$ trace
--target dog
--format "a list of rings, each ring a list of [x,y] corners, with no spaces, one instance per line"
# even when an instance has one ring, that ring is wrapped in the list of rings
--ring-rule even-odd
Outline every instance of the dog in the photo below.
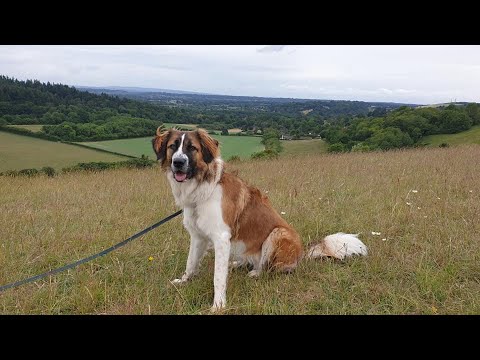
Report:
[[[161,167],[165,172],[177,206],[183,208],[183,223],[190,236],[190,246],[185,272],[180,278],[171,281],[175,284],[185,283],[197,273],[202,258],[208,248],[213,246],[215,256],[213,312],[225,308],[226,304],[227,279],[230,265],[234,267],[247,266],[253,267],[248,276],[257,277],[264,271],[292,272],[302,258],[334,257],[340,259],[353,255],[367,255],[367,246],[353,234],[339,233],[327,236],[320,242],[304,252],[300,236],[274,209],[265,195],[258,189],[247,184],[236,175],[225,171],[225,165],[220,155],[219,142],[202,129],[191,131],[182,131],[171,129],[162,132],[160,126],[151,142]]]

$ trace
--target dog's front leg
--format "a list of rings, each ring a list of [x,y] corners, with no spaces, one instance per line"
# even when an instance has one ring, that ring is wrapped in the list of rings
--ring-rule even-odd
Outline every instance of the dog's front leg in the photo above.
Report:
[[[172,282],[176,284],[185,282],[192,278],[198,271],[200,262],[207,248],[208,243],[206,239],[201,236],[197,233],[189,230],[191,235],[189,252],[187,260],[186,268],[185,272],[180,279],[174,279]]]
[[[230,233],[222,233],[221,235],[217,236],[213,239],[215,254],[214,285],[214,302],[211,311],[213,312],[225,308],[226,304],[226,292],[228,272],[229,268],[230,244]]]

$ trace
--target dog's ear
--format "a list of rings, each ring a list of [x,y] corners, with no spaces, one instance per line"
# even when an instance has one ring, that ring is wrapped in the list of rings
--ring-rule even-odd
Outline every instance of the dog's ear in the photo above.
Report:
[[[208,133],[203,129],[197,129],[196,132],[199,138],[202,150],[202,155],[203,159],[206,163],[210,163],[216,158],[220,156],[219,146],[219,142],[215,139],[208,135]]]
[[[162,132],[162,128],[161,126],[157,128],[157,129],[155,138],[152,139],[152,143],[153,149],[155,152],[157,156],[157,160],[163,163],[164,160],[166,156],[167,144],[171,134],[171,131],[169,130]]]

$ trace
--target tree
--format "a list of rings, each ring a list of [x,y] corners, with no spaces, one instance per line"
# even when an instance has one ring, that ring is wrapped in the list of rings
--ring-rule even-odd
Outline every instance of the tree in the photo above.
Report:
[[[466,107],[466,112],[472,121],[473,125],[477,125],[480,124],[480,108],[479,104],[475,103],[469,103]]]
[[[448,134],[451,133],[456,133],[467,130],[472,126],[472,119],[463,112],[456,109],[450,109],[441,111],[440,119],[440,123],[439,132]]]
[[[395,148],[399,148],[413,145],[413,141],[407,133],[403,133],[399,128],[392,127],[388,127],[377,132],[369,139],[365,142],[370,148],[386,150]]]
[[[228,136],[229,134],[228,129],[226,127],[222,127],[221,134],[222,135]]]

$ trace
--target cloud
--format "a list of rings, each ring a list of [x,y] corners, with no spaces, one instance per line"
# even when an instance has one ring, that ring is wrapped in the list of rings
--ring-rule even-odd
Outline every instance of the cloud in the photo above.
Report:
[[[71,85],[152,87],[231,95],[379,101],[391,101],[423,104],[447,102],[451,100],[480,102],[480,46],[375,46],[255,45],[167,45],[163,46],[135,45],[122,46],[118,45],[0,45],[0,74],[22,79],[35,79]]]
[[[289,45],[267,45],[269,46],[265,46],[259,49],[257,49],[257,52],[264,53],[280,52]]]

